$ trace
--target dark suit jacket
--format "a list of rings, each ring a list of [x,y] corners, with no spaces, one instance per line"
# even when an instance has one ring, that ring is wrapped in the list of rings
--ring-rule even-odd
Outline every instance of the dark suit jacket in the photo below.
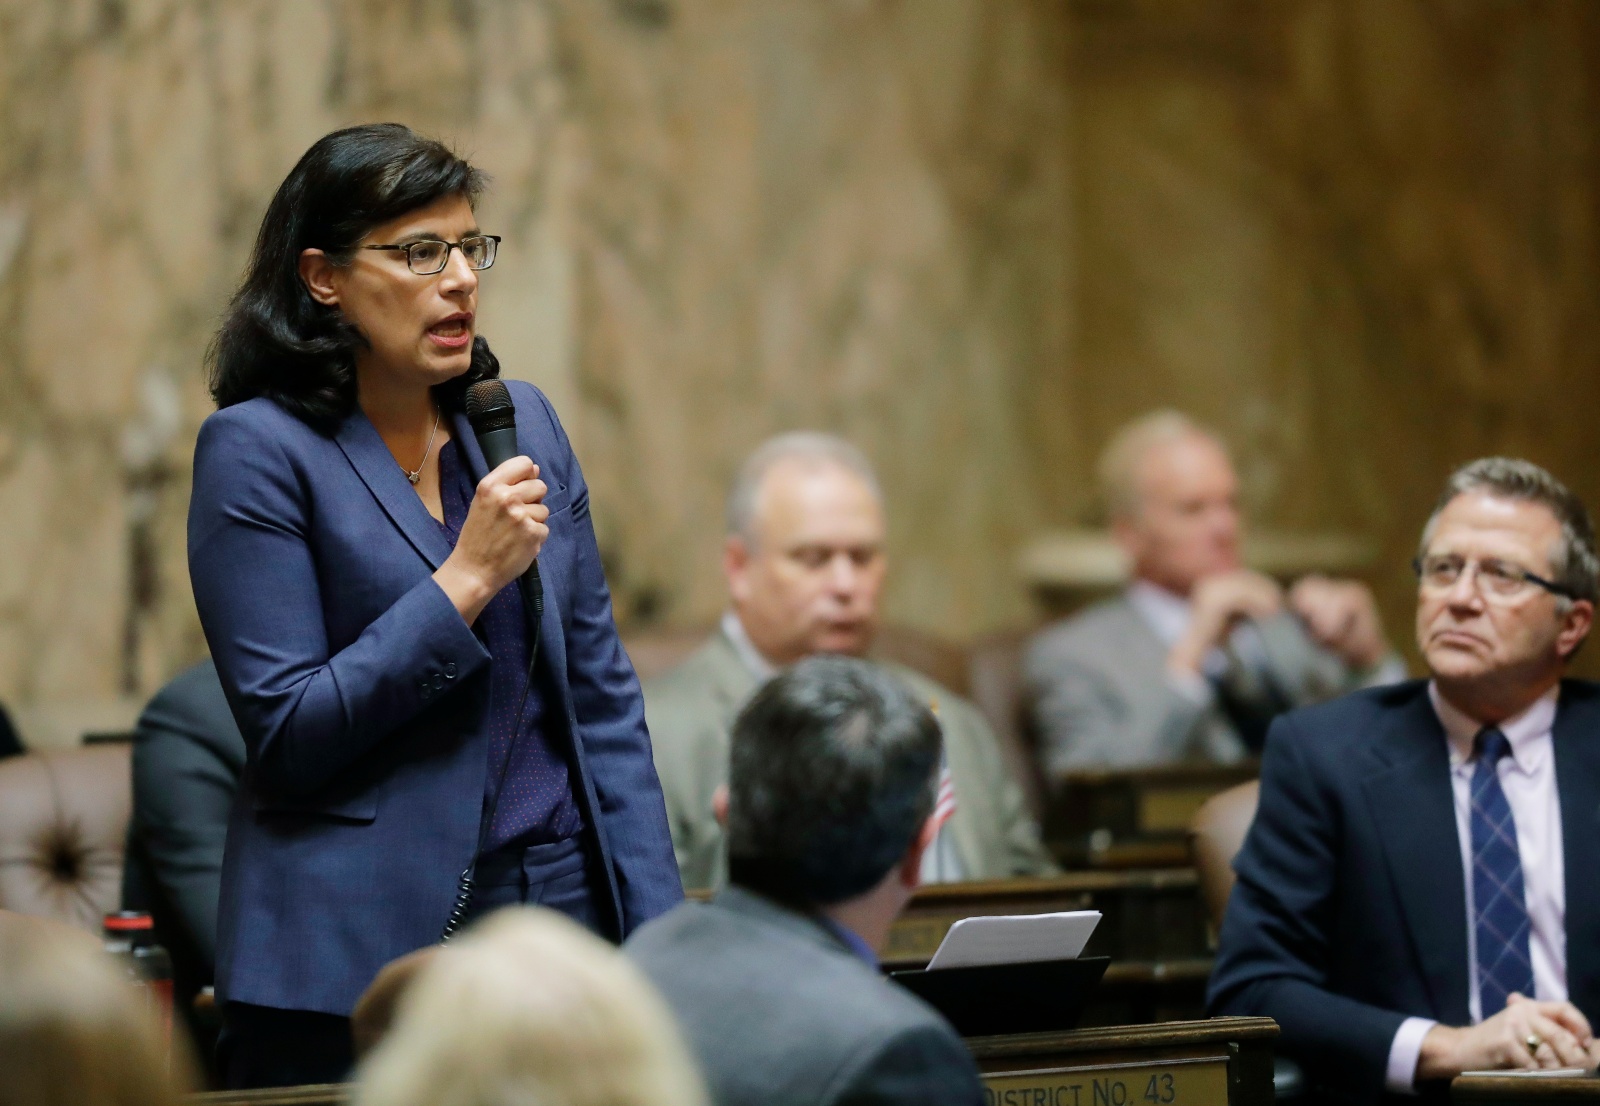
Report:
[[[366,417],[357,410],[330,436],[317,432],[269,399],[259,398],[215,412],[199,433],[189,523],[190,570],[201,622],[250,755],[228,833],[218,919],[217,977],[219,999],[346,1015],[383,963],[437,940],[476,846],[488,759],[489,652],[431,578],[452,548]],[[635,673],[619,642],[589,513],[588,490],[566,436],[543,394],[512,380],[519,446],[542,466],[551,533],[539,558],[546,597],[541,652],[547,683],[546,724],[556,739],[571,736],[572,785],[587,821],[597,909],[618,938],[682,899]],[[459,414],[451,422],[476,479],[486,470],[470,428]]]
[[[129,884],[137,885],[156,920],[158,932],[173,956],[175,974],[200,986],[213,982],[218,894],[228,820],[246,760],[245,744],[230,710],[214,665],[209,659],[181,672],[152,698],[138,721],[132,755],[133,801],[129,847]],[[125,903],[134,896],[125,890]]]
[[[1380,1098],[1393,1034],[1407,1016],[1423,1016],[1451,1025],[1467,1025],[1469,978],[1464,878],[1450,782],[1447,742],[1422,680],[1357,693],[1280,717],[1270,732],[1264,756],[1258,814],[1235,864],[1238,880],[1228,906],[1208,998],[1212,1013],[1268,1015],[1280,1023],[1282,1050],[1301,1062],[1312,1079],[1366,1101]],[[1567,978],[1570,999],[1592,1020],[1600,1017],[1600,883],[1593,870],[1600,827],[1600,686],[1568,680],[1562,686],[1552,735],[1565,855]]]
[[[640,930],[624,948],[665,996],[700,1063],[716,1106],[816,1106],[867,1103],[913,1106],[978,1106],[985,1098],[973,1060],[955,1031],[933,1009],[874,970],[821,923],[738,887],[729,887],[708,904],[688,903]]]
[[[8,713],[3,706],[0,706],[0,758],[22,754],[24,750]]]

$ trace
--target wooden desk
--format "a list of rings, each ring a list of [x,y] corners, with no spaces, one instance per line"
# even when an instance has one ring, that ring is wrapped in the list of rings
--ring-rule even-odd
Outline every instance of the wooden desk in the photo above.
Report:
[[[1264,1018],[1216,1018],[1167,1024],[1106,1027],[1067,1032],[974,1038],[967,1041],[983,1075],[989,1106],[1269,1106],[1274,1101],[1272,1045],[1279,1032],[1274,1021]]]
[[[1461,1076],[1450,1083],[1450,1097],[1453,1102],[1481,1106],[1514,1106],[1521,1103],[1600,1102],[1600,1079],[1593,1076],[1570,1077],[1499,1075]]]
[[[1086,1029],[1067,1032],[972,1038],[966,1041],[982,1073],[990,1106],[1272,1106],[1272,1044],[1279,1032],[1273,1020],[1261,1018],[1217,1018],[1199,1021]],[[347,1106],[352,1088],[346,1084],[238,1092],[214,1092],[189,1096],[187,1106]]]
[[[1187,869],[1073,872],[1051,878],[933,885],[920,889],[893,928],[884,956],[886,970],[924,967],[954,922],[972,916],[1032,914],[1095,908],[1105,915],[1084,952],[1113,959],[1080,1023],[1093,1026],[1155,1022],[1203,1017],[1204,991],[1212,965],[1195,871]]]
[[[1204,915],[1193,868],[1123,871],[1077,871],[1050,878],[974,882],[931,885],[918,890],[892,930],[883,960],[894,968],[924,966],[956,920],[985,915],[1022,915],[1086,909],[1100,910],[1104,916],[1085,954],[1110,956],[1115,961],[1130,960],[1156,961],[1190,959],[1208,956]]]

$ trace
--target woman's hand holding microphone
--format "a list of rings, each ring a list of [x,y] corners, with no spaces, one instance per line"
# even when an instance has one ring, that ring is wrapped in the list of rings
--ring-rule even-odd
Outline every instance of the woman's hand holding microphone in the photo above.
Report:
[[[550,512],[542,502],[548,490],[535,463],[526,456],[514,457],[494,469],[479,483],[453,553],[432,576],[470,626],[497,592],[522,575],[534,561],[550,531],[545,524]]]

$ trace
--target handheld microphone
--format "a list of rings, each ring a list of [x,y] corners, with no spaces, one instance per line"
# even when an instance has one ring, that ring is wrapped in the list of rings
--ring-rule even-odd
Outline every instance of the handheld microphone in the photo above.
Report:
[[[470,385],[466,390],[464,400],[465,412],[484,457],[487,468],[491,471],[520,453],[516,437],[514,404],[504,383],[497,379],[485,379]],[[519,580],[524,603],[530,613],[535,627],[539,626],[543,610],[543,590],[536,558]]]

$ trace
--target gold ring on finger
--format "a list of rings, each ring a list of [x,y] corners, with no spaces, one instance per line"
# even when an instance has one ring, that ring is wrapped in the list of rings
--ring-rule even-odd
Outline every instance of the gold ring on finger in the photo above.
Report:
[[[1525,1043],[1530,1055],[1535,1054],[1543,1043],[1543,1039],[1536,1033],[1529,1033],[1525,1039]]]

